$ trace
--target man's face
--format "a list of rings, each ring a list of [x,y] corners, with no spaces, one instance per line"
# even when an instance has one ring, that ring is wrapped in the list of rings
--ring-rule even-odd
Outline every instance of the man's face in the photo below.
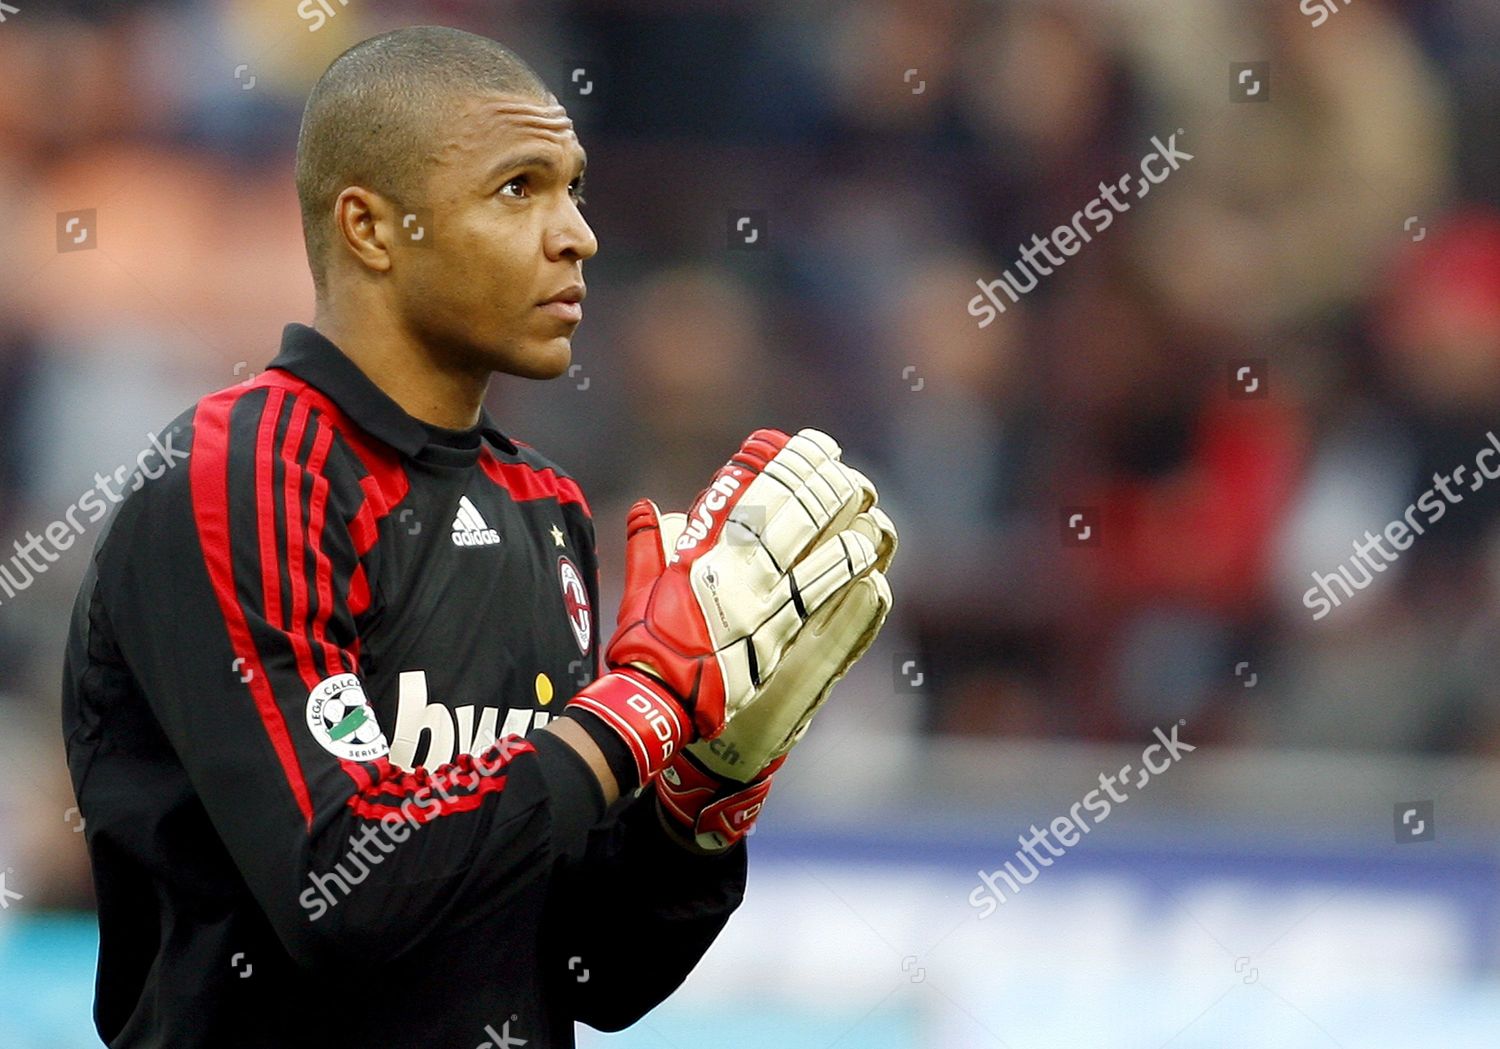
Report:
[[[516,95],[494,94],[462,101],[440,133],[422,205],[429,209],[432,228],[418,241],[410,238],[414,220],[392,248],[394,287],[404,321],[424,345],[451,362],[533,378],[552,378],[566,371],[571,357],[570,339],[581,317],[581,306],[545,302],[583,283],[582,262],[597,252],[597,241],[578,208],[585,158],[569,118],[554,97],[544,103]]]

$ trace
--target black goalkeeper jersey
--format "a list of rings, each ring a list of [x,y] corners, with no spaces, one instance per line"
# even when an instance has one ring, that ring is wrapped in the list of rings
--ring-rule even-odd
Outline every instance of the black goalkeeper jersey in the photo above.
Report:
[[[536,732],[599,670],[598,572],[590,510],[577,483],[538,452],[498,431],[486,411],[473,431],[444,431],[412,418],[318,331],[293,323],[268,369],[251,381],[206,396],[169,426],[188,458],[126,496],[98,542],[74,609],[65,658],[62,719],[68,760],[92,863],[101,933],[94,1019],[105,1043],[118,1049],[355,1049],[488,1049],[572,1047],[574,1020],[610,1031],[631,1024],[679,985],[742,900],[746,863],[744,843],[716,857],[685,852],[661,828],[650,787],[610,808],[585,761],[549,732]]]

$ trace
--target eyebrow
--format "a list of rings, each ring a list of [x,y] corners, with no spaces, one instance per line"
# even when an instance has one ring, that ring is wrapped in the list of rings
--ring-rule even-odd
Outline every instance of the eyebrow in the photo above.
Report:
[[[541,168],[555,173],[559,168],[552,154],[531,153],[506,158],[492,167],[489,178],[492,180],[504,172],[522,168]],[[587,152],[580,149],[578,170],[581,177],[587,166]]]

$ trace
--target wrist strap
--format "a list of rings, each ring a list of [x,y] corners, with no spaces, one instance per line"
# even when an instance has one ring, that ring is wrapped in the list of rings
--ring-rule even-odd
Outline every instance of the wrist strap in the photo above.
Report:
[[[572,698],[564,708],[565,715],[575,708],[597,717],[625,743],[633,762],[637,785],[644,783],[667,763],[690,739],[690,721],[681,704],[661,684],[642,672],[626,667],[610,671],[589,684]]]
[[[722,779],[705,769],[687,751],[675,755],[662,770],[656,781],[657,796],[664,811],[690,832],[701,847],[712,850],[725,850],[749,833],[771,789],[771,776],[785,760],[784,756],[771,763],[751,783],[739,783]]]

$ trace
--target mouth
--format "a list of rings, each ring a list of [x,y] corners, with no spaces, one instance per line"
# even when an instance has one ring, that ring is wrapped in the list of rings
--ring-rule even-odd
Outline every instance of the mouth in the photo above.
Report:
[[[586,287],[581,284],[574,284],[538,304],[538,308],[565,322],[578,323],[582,317],[582,302],[586,294]]]

